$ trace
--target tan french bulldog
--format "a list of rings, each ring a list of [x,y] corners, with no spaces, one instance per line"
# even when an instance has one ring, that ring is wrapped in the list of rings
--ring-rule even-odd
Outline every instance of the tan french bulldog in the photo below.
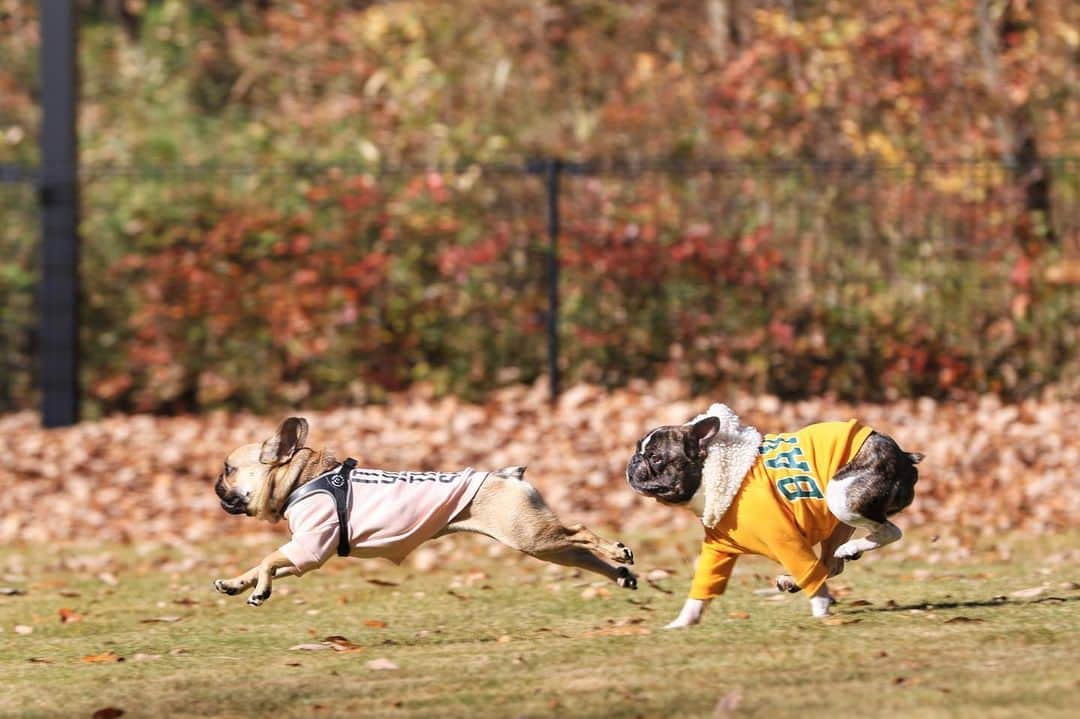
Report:
[[[633,564],[633,553],[626,545],[601,538],[581,525],[564,526],[533,486],[523,480],[524,467],[511,467],[492,472],[393,472],[356,468],[350,460],[338,461],[330,451],[307,448],[308,422],[299,416],[285,419],[276,433],[261,443],[243,445],[230,453],[214,486],[224,511],[274,522],[284,518],[290,522],[291,540],[240,576],[214,581],[216,590],[232,595],[253,587],[247,603],[258,607],[270,596],[273,578],[302,574],[321,565],[334,554],[362,557],[383,557],[399,562],[423,541],[454,532],[478,532],[536,558],[601,574],[624,588],[636,589],[637,579],[626,567],[608,563]]]

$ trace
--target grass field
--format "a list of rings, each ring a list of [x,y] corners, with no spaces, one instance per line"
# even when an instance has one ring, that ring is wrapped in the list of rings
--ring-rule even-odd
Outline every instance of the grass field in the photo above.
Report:
[[[640,572],[650,577],[636,593],[509,553],[492,557],[488,542],[458,539],[453,559],[428,572],[372,560],[333,560],[320,572],[276,583],[273,597],[260,609],[212,592],[211,579],[247,567],[274,543],[240,542],[223,551],[210,547],[6,547],[0,554],[0,716],[94,716],[207,717],[235,716],[542,717],[880,716],[1031,717],[1075,716],[1080,697],[1075,663],[1080,655],[1080,532],[1043,538],[1012,536],[975,546],[967,556],[906,559],[897,548],[856,564],[830,583],[842,597],[834,618],[813,621],[805,598],[767,593],[776,567],[761,559],[742,560],[726,596],[715,603],[704,624],[686,631],[661,630],[680,607],[690,571],[684,552],[696,543],[693,532],[674,537],[636,537]]]

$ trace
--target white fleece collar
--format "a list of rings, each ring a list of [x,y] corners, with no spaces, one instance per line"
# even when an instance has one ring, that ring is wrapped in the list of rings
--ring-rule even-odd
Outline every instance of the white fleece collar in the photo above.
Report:
[[[716,403],[711,405],[706,413],[695,418],[689,424],[710,416],[720,419],[720,429],[710,442],[702,471],[702,484],[701,489],[704,493],[704,507],[701,519],[705,527],[712,528],[719,523],[730,506],[745,477],[758,458],[762,437],[759,431],[753,427],[742,424],[736,414],[724,404]]]

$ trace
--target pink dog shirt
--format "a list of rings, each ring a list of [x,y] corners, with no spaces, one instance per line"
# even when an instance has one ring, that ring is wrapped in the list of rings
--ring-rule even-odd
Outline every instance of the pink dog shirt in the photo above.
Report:
[[[390,472],[357,468],[352,471],[352,497],[349,518],[351,557],[383,557],[399,564],[411,551],[446,527],[472,500],[489,474],[468,468],[458,473],[424,472]],[[298,501],[287,509],[283,516],[288,520],[292,538],[278,550],[303,573],[320,566],[336,552],[339,528],[334,499],[327,494],[317,493]]]

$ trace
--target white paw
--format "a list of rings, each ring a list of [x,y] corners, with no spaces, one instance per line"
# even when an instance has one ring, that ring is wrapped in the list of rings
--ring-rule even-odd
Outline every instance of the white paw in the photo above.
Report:
[[[811,598],[810,602],[811,604],[812,616],[817,618],[830,616],[830,608],[835,601],[829,596],[816,596]]]
[[[782,592],[795,593],[799,592],[800,588],[791,576],[785,574],[783,575],[778,575],[775,580],[776,588]]]
[[[229,595],[234,595],[239,593],[240,589],[230,586],[226,580],[219,579],[214,581],[213,585],[216,591]]]
[[[863,549],[859,541],[855,540],[844,543],[836,549],[833,556],[838,559],[854,561],[861,557]]]

